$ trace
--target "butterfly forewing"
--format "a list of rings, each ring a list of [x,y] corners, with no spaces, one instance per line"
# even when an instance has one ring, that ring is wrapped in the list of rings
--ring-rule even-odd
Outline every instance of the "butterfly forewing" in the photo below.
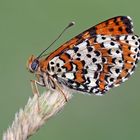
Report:
[[[62,45],[56,50],[50,54],[48,58],[47,56],[47,60],[51,60],[51,59],[57,55],[58,55],[63,52],[63,51],[67,49],[72,48],[87,39],[95,36],[96,35],[112,35],[110,36],[116,35],[129,34],[133,34],[133,24],[131,18],[127,16],[117,16],[119,17],[115,17],[107,20],[92,27],[78,35],[73,38]],[[50,61],[46,61],[48,62]]]
[[[139,57],[140,47],[139,49],[140,44],[140,40],[138,36],[133,35],[133,26],[130,17],[120,16],[108,20],[97,25],[89,29],[70,40],[63,45],[47,57],[45,61],[46,61],[47,69],[50,75],[55,75],[57,82],[63,86],[64,85],[74,90],[93,94],[100,95],[104,93],[114,86],[116,86],[127,79],[129,75],[131,75],[138,61]]]

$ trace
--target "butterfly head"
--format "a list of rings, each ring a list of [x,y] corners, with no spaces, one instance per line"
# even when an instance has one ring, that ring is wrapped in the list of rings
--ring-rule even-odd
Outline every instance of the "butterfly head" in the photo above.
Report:
[[[38,70],[39,66],[39,62],[38,58],[36,58],[33,54],[28,60],[27,65],[27,69],[32,73],[34,73]]]

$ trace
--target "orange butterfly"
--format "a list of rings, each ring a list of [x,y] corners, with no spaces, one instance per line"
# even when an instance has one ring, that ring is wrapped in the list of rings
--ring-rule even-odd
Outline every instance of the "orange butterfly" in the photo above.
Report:
[[[118,85],[126,80],[133,72],[139,59],[140,55],[140,38],[136,35],[134,35],[133,30],[133,26],[131,18],[127,16],[119,16],[107,20],[101,23],[94,26],[78,35],[62,45],[56,50],[46,57],[42,57],[44,53],[48,48],[43,51],[38,57],[33,56],[33,55],[29,58],[28,63],[28,68],[31,73],[35,73],[37,80],[32,80],[33,90],[34,93],[39,93],[37,86],[38,85],[48,88],[52,90],[59,90],[63,94],[66,99],[65,95],[62,88],[67,87],[72,91],[77,91],[97,95],[101,95],[113,87]],[[73,25],[72,23],[66,27],[62,33],[68,28]],[[63,34],[60,34],[59,38]]]

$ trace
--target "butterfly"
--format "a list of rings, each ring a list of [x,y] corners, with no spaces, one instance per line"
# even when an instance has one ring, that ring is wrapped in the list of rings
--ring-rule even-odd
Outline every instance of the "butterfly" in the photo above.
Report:
[[[100,23],[81,33],[65,43],[46,57],[43,56],[43,53],[37,57],[33,55],[29,58],[28,63],[28,67],[29,71],[35,74],[38,80],[32,80],[32,82],[35,87],[34,92],[38,92],[37,85],[43,86],[48,88],[52,90],[58,90],[61,92],[64,87],[66,87],[71,91],[73,91],[87,94],[102,95],[112,88],[117,86],[128,79],[128,78],[133,72],[139,60],[140,56],[140,36],[134,35],[133,30],[133,24],[131,18],[127,16],[119,16],[112,18]]]

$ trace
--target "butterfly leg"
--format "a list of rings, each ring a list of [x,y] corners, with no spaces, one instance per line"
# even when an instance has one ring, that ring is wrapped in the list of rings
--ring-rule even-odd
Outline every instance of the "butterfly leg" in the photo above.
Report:
[[[61,92],[64,97],[66,102],[68,102],[68,100],[66,96],[61,87],[57,84],[58,85],[56,85],[60,92],[60,94]]]
[[[34,95],[38,94],[36,95],[39,96],[40,95],[37,85],[39,82],[35,80],[31,80],[31,86],[33,94]]]
[[[54,84],[60,92],[64,97],[65,101],[68,102],[68,100],[63,90],[57,82],[52,79],[54,78],[49,77],[51,81],[52,80],[54,83]]]
[[[37,84],[43,86],[42,83],[39,82],[35,80],[31,80],[31,86],[33,94],[33,95],[37,95],[37,99],[38,111],[40,110],[39,103],[39,97],[40,95]]]

